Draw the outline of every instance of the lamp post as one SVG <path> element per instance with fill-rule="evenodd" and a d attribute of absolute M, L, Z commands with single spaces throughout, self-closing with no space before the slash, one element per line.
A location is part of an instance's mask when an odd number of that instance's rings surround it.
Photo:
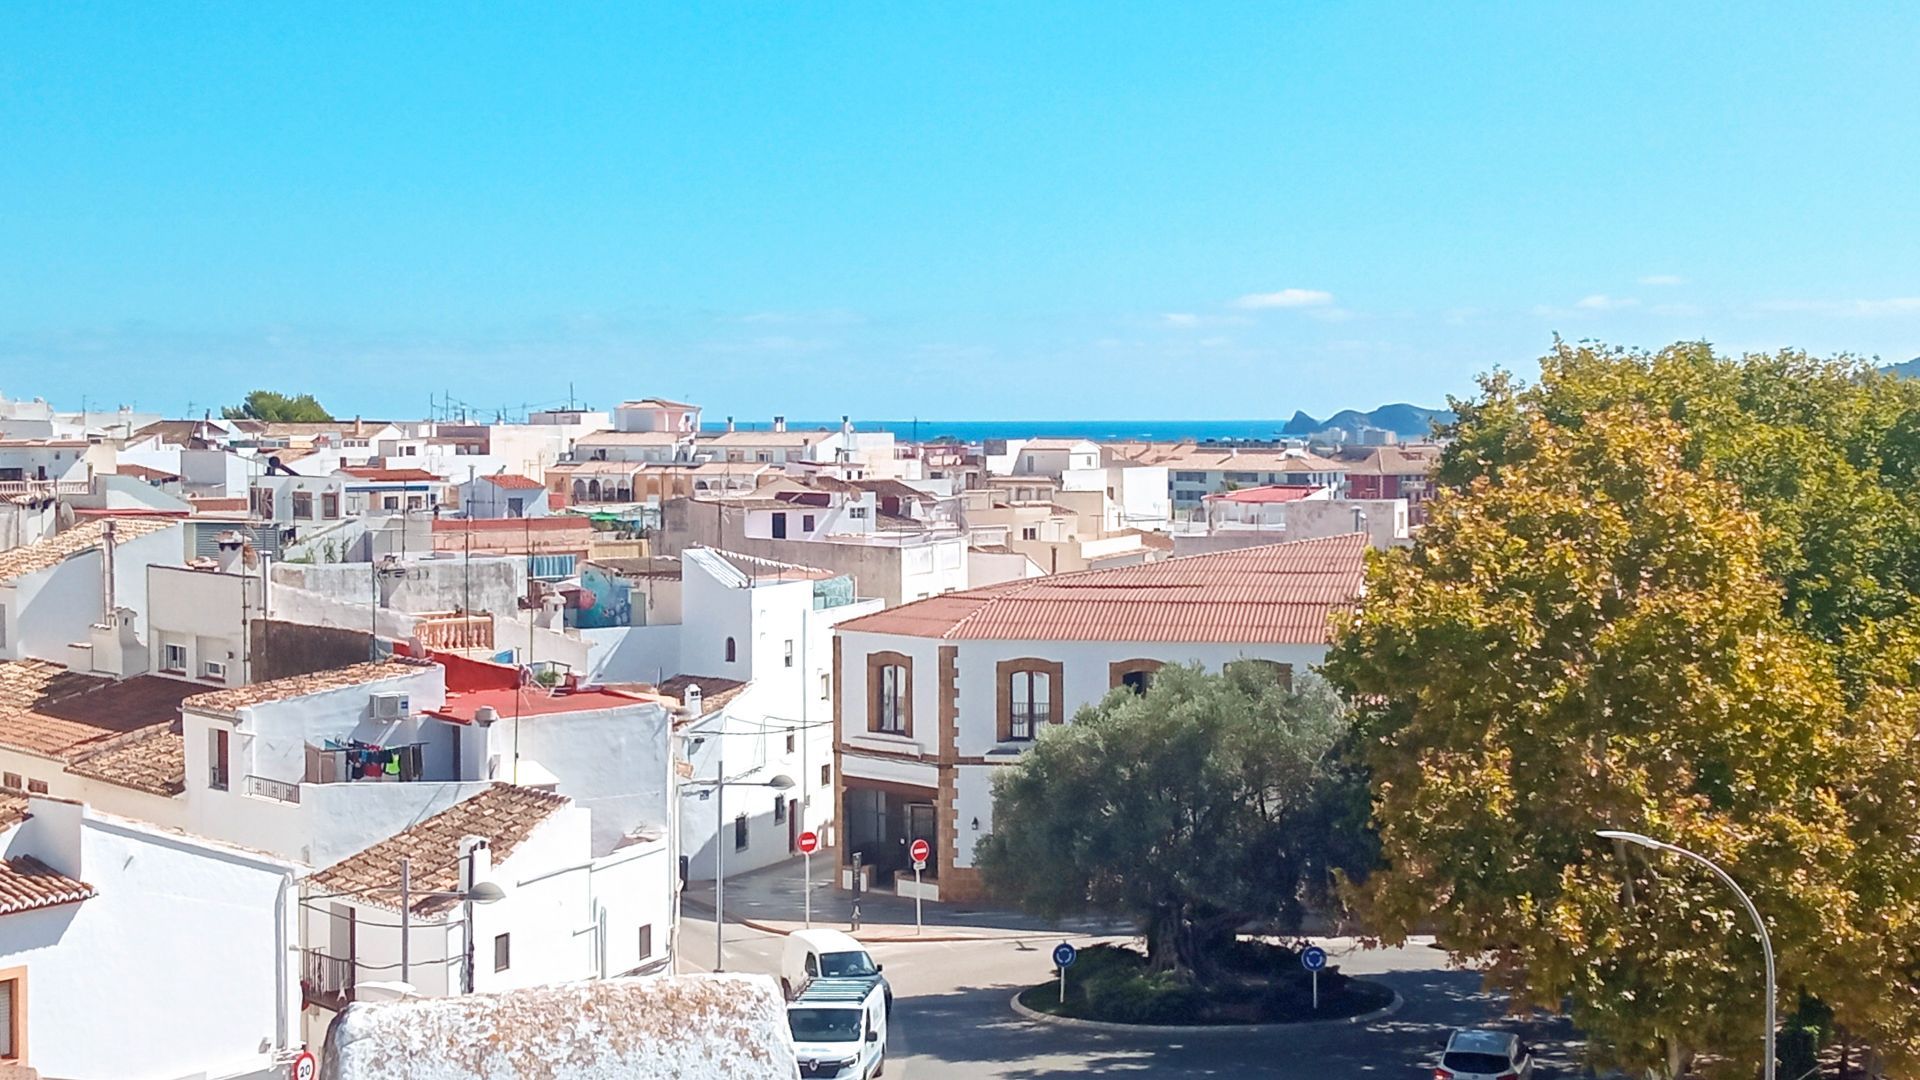
<path fill-rule="evenodd" d="M 465 933 L 467 940 L 466 972 L 463 979 L 465 991 L 472 992 L 472 937 L 471 904 L 491 904 L 505 897 L 505 889 L 491 881 L 474 882 L 468 890 L 447 892 L 441 891 L 416 892 L 411 889 L 410 857 L 401 855 L 399 871 L 400 915 L 400 982 L 410 984 L 410 951 L 411 905 L 416 899 L 451 898 L 460 900 L 467 905 Z"/>
<path fill-rule="evenodd" d="M 715 857 L 715 925 L 716 943 L 715 972 L 724 971 L 724 882 L 725 878 L 724 841 L 724 788 L 729 787 L 757 787 L 783 791 L 795 787 L 795 781 L 783 773 L 764 781 L 742 781 L 725 779 L 724 758 L 724 731 L 715 732 L 716 779 L 695 782 L 686 786 L 696 790 L 711 789 L 716 808 Z"/>
<path fill-rule="evenodd" d="M 1763 951 L 1765 979 L 1766 1024 L 1764 1034 L 1763 1080 L 1776 1080 L 1776 983 L 1775 962 L 1769 934 L 1760 913 L 1748 895 L 1725 870 L 1707 858 L 1689 850 L 1636 833 L 1616 830 L 1601 830 L 1596 834 L 1603 838 L 1634 844 L 1646 848 L 1675 854 L 1704 866 L 1730 888 L 1743 904 L 1758 930 Z"/>

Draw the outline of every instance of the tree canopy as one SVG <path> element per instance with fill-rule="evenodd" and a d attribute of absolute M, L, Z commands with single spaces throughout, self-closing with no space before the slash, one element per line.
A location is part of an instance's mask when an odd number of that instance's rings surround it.
<path fill-rule="evenodd" d="M 1044 730 L 1033 749 L 995 778 L 995 830 L 983 843 L 978 862 L 994 891 L 1040 913 L 1054 916 L 1093 910 L 1136 917 L 1154 967 L 1205 979 L 1214 975 L 1217 953 L 1240 926 L 1257 919 L 1297 925 L 1304 903 L 1329 895 L 1335 870 L 1369 863 L 1373 855 L 1365 831 L 1365 785 L 1335 753 L 1348 732 L 1347 712 L 1325 682 L 1307 675 L 1288 689 L 1268 664 L 1240 661 L 1213 675 L 1194 667 L 1163 667 L 1145 695 L 1122 689 L 1079 711 L 1072 724 Z"/>
<path fill-rule="evenodd" d="M 271 422 L 326 422 L 334 419 L 310 393 L 291 396 L 268 390 L 256 390 L 249 393 L 240 405 L 222 408 L 223 419 L 250 419 Z"/>
<path fill-rule="evenodd" d="M 1499 373 L 1463 403 L 1420 542 L 1374 561 L 1366 603 L 1344 628 L 1326 670 L 1356 706 L 1385 866 L 1356 893 L 1389 941 L 1431 925 L 1458 960 L 1481 963 L 1520 1007 L 1570 1004 L 1601 1063 L 1677 1072 L 1697 1050 L 1722 1055 L 1729 1071 L 1749 1076 L 1758 1056 L 1761 1014 L 1759 945 L 1737 900 L 1697 867 L 1593 837 L 1601 827 L 1644 832 L 1712 857 L 1742 882 L 1769 920 L 1786 996 L 1804 986 L 1893 1058 L 1920 1052 L 1920 877 L 1913 865 L 1920 824 L 1914 673 L 1919 670 L 1920 515 L 1914 488 L 1920 388 L 1875 375 L 1865 364 L 1789 353 L 1729 359 L 1689 343 L 1651 354 L 1560 344 L 1528 388 Z"/>

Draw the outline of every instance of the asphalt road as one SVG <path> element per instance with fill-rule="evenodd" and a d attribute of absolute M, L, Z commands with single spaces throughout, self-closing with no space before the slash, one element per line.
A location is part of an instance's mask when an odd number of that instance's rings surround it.
<path fill-rule="evenodd" d="M 1425 946 L 1373 951 L 1330 948 L 1333 961 L 1350 974 L 1376 977 L 1401 993 L 1406 1003 L 1397 1014 L 1367 1025 L 1341 1024 L 1289 1029 L 1276 1033 L 1201 1032 L 1175 1037 L 1130 1033 L 1118 1035 L 1029 1021 L 1011 1012 L 1008 1000 L 1017 990 L 1049 977 L 1048 943 L 1000 939 L 969 942 L 878 944 L 871 947 L 897 994 L 886 1076 L 906 1080 L 960 1080 L 1112 1077 L 1225 1078 L 1256 1076 L 1308 1080 L 1349 1077 L 1430 1078 L 1438 1049 L 1452 1027 L 1488 1024 L 1514 1030 L 1540 1048 L 1546 1076 L 1582 1076 L 1572 1064 L 1579 1050 L 1565 1021 L 1503 1019 L 1501 1000 L 1480 991 L 1477 973 L 1446 970 L 1442 954 Z M 782 938 L 736 925 L 728 928 L 728 969 L 773 973 Z M 682 970 L 709 970 L 713 955 L 713 927 L 691 911 L 680 932 Z"/>

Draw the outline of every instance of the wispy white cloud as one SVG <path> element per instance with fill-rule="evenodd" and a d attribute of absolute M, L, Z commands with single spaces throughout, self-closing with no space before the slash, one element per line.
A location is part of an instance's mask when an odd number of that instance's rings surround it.
<path fill-rule="evenodd" d="M 1920 296 L 1873 299 L 1827 300 L 1792 300 L 1768 302 L 1758 305 L 1758 310 L 1777 313 L 1798 313 L 1854 317 L 1890 316 L 1920 314 Z"/>
<path fill-rule="evenodd" d="M 1679 275 L 1667 274 L 1651 274 L 1639 278 L 1638 283 L 1646 286 L 1665 287 L 1678 286 L 1687 284 L 1687 279 Z"/>
<path fill-rule="evenodd" d="M 1331 306 L 1335 298 L 1330 292 L 1303 288 L 1286 288 L 1274 292 L 1246 294 L 1233 301 L 1233 306 L 1244 309 L 1260 310 L 1267 309 L 1291 309 L 1314 308 Z"/>
<path fill-rule="evenodd" d="M 1578 309 L 1589 311 L 1609 311 L 1638 306 L 1639 301 L 1632 298 L 1613 297 L 1606 294 L 1592 294 L 1577 301 L 1574 306 Z"/>

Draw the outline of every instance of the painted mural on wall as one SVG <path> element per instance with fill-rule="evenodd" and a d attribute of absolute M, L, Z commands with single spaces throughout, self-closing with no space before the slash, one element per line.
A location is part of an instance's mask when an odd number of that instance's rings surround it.
<path fill-rule="evenodd" d="M 630 626 L 632 618 L 630 583 L 596 564 L 588 563 L 582 569 L 578 606 L 568 611 L 574 625 L 580 628 L 605 628 Z"/>

